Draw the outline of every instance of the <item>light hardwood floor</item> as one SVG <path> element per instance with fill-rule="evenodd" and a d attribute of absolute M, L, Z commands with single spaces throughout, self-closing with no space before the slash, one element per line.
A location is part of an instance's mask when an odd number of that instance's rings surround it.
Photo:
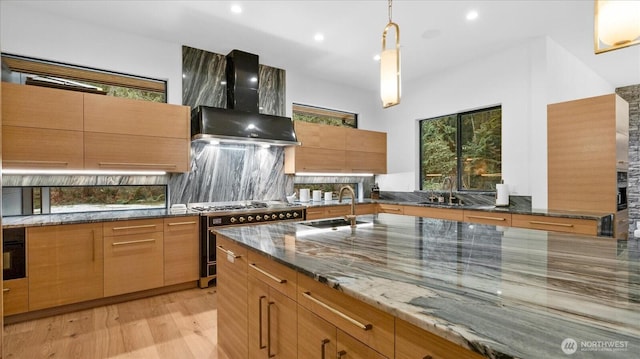
<path fill-rule="evenodd" d="M 192 289 L 111 305 L 9 325 L 4 328 L 4 358 L 44 358 L 83 359 L 118 358 L 171 359 L 217 359 L 217 301 L 215 287 L 204 289 Z"/>

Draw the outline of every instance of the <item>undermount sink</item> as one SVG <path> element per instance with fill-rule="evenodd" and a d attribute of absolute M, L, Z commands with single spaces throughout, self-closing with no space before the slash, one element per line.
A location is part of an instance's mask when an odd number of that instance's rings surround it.
<path fill-rule="evenodd" d="M 303 225 L 321 229 L 328 228 L 336 228 L 349 227 L 350 225 L 349 221 L 341 218 L 333 219 L 313 221 L 304 223 Z M 370 222 L 356 220 L 356 225 L 361 224 L 368 223 Z"/>

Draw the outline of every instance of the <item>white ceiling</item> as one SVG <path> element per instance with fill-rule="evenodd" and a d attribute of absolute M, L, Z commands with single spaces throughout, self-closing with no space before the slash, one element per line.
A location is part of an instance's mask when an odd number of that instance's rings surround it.
<path fill-rule="evenodd" d="M 234 48 L 260 55 L 260 63 L 309 74 L 315 77 L 377 91 L 379 78 L 378 65 L 372 57 L 380 51 L 382 32 L 388 20 L 387 0 L 353 1 L 325 0 L 321 1 L 137 1 L 20 1 L 13 3 L 144 36 L 225 54 Z M 598 55 L 593 53 L 593 0 L 485 1 L 395 0 L 393 4 L 393 19 L 400 27 L 402 58 L 402 74 L 404 82 L 444 70 L 540 36 L 548 36 L 572 53 L 616 87 L 640 84 L 640 45 Z M 476 10 L 480 15 L 474 22 L 466 21 L 465 16 L 469 10 Z M 244 10 L 240 15 L 230 12 L 231 4 L 240 4 Z M 325 40 L 319 44 L 312 39 L 316 32 L 323 32 Z"/>

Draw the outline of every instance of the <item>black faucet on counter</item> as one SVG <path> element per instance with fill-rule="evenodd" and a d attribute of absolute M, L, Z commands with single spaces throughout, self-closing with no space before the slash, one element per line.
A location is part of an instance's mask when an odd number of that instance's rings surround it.
<path fill-rule="evenodd" d="M 339 202 L 342 203 L 343 193 L 345 191 L 347 191 L 351 193 L 351 211 L 349 215 L 345 215 L 345 220 L 350 222 L 350 226 L 353 228 L 357 227 L 356 226 L 355 201 L 355 193 L 352 187 L 348 185 L 344 186 L 342 186 L 339 191 Z"/>

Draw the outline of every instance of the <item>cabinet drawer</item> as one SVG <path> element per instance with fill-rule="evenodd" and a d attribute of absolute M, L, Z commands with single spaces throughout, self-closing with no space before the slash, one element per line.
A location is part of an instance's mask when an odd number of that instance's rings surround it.
<path fill-rule="evenodd" d="M 298 303 L 309 310 L 370 347 L 390 358 L 394 356 L 394 317 L 380 310 L 325 285 L 299 273 L 298 278 Z"/>
<path fill-rule="evenodd" d="M 383 204 L 381 203 L 382 204 L 378 204 L 378 212 L 381 213 L 404 214 L 404 207 L 400 205 Z"/>
<path fill-rule="evenodd" d="M 336 217 L 343 216 L 349 214 L 350 214 L 351 209 L 350 205 L 338 205 L 340 206 L 335 206 L 325 207 L 325 216 L 328 217 Z"/>
<path fill-rule="evenodd" d="M 149 233 L 163 231 L 163 219 L 149 219 L 147 220 L 140 220 L 120 221 L 104 223 L 103 226 L 103 236 L 118 236 L 143 233 Z"/>
<path fill-rule="evenodd" d="M 324 208 L 308 208 L 306 211 L 306 220 L 311 220 L 325 218 L 326 216 Z"/>
<path fill-rule="evenodd" d="M 21 278 L 17 279 L 3 281 L 3 315 L 9 315 L 23 313 L 28 311 L 28 278 Z"/>
<path fill-rule="evenodd" d="M 512 215 L 508 213 L 501 213 L 481 211 L 464 210 L 464 221 L 469 222 L 485 224 L 500 226 L 511 226 L 512 220 Z"/>
<path fill-rule="evenodd" d="M 261 280 L 266 283 L 271 287 L 291 298 L 295 299 L 297 294 L 297 276 L 296 271 L 261 255 L 250 251 L 248 254 L 248 275 Z"/>
<path fill-rule="evenodd" d="M 462 209 L 458 209 L 436 208 L 430 207 L 408 206 L 404 206 L 404 214 L 407 215 L 423 217 L 441 219 L 457 221 L 463 221 L 463 217 L 464 217 Z"/>
<path fill-rule="evenodd" d="M 465 359 L 480 359 L 484 357 L 456 344 L 400 319 L 396 319 L 396 348 L 395 359 L 402 359 L 424 358 L 441 359 L 448 358 Z"/>
<path fill-rule="evenodd" d="M 116 236 L 104 237 L 105 246 L 104 251 L 104 295 L 109 296 L 140 291 L 163 286 L 164 282 L 163 247 L 163 232 L 134 234 L 125 236 Z"/>
<path fill-rule="evenodd" d="M 561 232 L 583 234 L 597 236 L 597 220 L 552 217 L 542 216 L 512 214 L 512 226 L 515 227 Z"/>
<path fill-rule="evenodd" d="M 374 214 L 376 205 L 374 204 L 357 204 L 356 207 L 356 213 L 357 215 L 370 214 Z"/>

